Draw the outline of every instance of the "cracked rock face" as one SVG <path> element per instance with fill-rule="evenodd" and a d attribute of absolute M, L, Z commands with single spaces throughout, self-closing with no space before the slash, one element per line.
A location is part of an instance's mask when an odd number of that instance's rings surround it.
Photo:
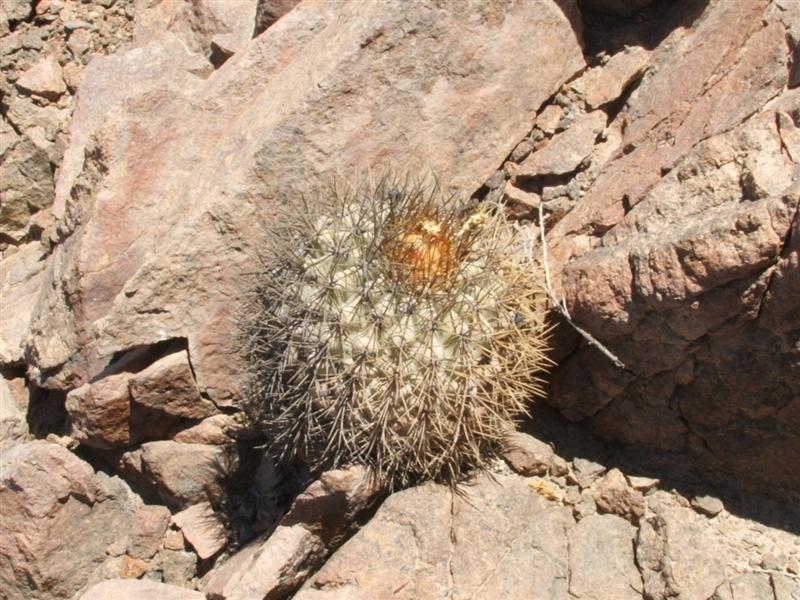
<path fill-rule="evenodd" d="M 800 4 L 791 0 L 551 0 L 465 3 L 262 0 L 128 1 L 0 0 L 0 297 L 0 599 L 162 598 L 225 600 L 264 598 L 458 598 L 795 600 L 800 597 L 800 519 L 785 499 L 800 491 L 800 216 Z M 517 434 L 494 473 L 458 490 L 427 484 L 386 498 L 358 466 L 315 476 L 274 466 L 238 409 L 242 376 L 235 323 L 245 275 L 252 268 L 276 203 L 287 204 L 330 174 L 388 167 L 436 172 L 443 186 L 479 200 L 501 201 L 534 234 L 542 211 L 553 279 L 574 320 L 626 364 L 621 370 L 563 325 L 556 329 L 550 404 L 581 431 L 658 455 L 643 471 L 609 458 L 623 451 L 594 441 L 593 452 L 562 452 L 562 439 Z M 701 473 L 702 490 L 671 474 L 675 465 Z M 780 495 L 783 505 L 771 505 L 761 494 Z M 758 510 L 741 503 L 746 488 Z"/>

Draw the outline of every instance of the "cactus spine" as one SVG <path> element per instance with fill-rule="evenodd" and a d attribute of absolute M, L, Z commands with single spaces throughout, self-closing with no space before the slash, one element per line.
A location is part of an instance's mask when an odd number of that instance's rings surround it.
<path fill-rule="evenodd" d="M 546 366 L 545 349 L 544 302 L 535 268 L 502 212 L 483 207 L 468 214 L 456 197 L 447 197 L 427 182 L 387 177 L 355 188 L 338 183 L 305 199 L 303 213 L 281 215 L 273 229 L 246 322 L 246 351 L 252 370 L 248 400 L 249 413 L 266 429 L 272 447 L 282 458 L 299 458 L 318 468 L 359 462 L 370 467 L 381 481 L 400 488 L 427 479 L 456 483 L 468 469 L 484 466 L 497 450 L 532 396 L 542 393 L 537 374 Z"/>

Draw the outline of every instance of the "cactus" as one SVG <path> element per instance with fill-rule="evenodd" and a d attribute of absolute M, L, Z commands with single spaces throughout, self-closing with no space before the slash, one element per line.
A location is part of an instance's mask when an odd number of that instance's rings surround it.
<path fill-rule="evenodd" d="M 269 442 L 281 459 L 300 459 L 317 469 L 355 463 L 369 466 L 377 477 L 392 488 L 427 480 L 457 483 L 469 469 L 487 466 L 534 395 L 542 394 L 538 375 L 547 364 L 544 301 L 536 267 L 502 212 L 485 205 L 467 212 L 457 196 L 447 197 L 429 182 L 388 176 L 355 188 L 337 182 L 305 199 L 301 210 L 281 215 L 271 229 L 271 241 L 264 255 L 245 323 L 246 353 L 252 370 L 246 404 L 251 417 L 266 429 Z"/>

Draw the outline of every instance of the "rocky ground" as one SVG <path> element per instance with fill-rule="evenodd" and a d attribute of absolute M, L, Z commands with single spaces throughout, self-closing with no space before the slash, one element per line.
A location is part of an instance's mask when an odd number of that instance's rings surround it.
<path fill-rule="evenodd" d="M 0 0 L 0 294 L 0 598 L 62 599 L 149 598 L 458 598 L 799 600 L 800 596 L 800 248 L 800 5 L 794 0 L 551 0 L 454 5 L 421 0 L 406 4 L 279 0 L 61 1 Z M 481 475 L 457 492 L 431 484 L 386 495 L 358 467 L 311 476 L 300 468 L 276 469 L 260 450 L 264 440 L 238 411 L 243 369 L 235 341 L 238 302 L 275 203 L 291 203 L 313 180 L 385 166 L 436 172 L 444 185 L 478 199 L 498 199 L 536 233 L 542 208 L 553 284 L 574 320 L 624 363 L 617 366 L 562 321 L 555 331 L 550 392 L 490 474 Z"/>

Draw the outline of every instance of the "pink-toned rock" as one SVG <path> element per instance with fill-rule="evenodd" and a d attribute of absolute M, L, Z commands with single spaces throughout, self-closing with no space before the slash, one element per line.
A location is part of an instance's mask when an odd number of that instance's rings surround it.
<path fill-rule="evenodd" d="M 22 74 L 16 82 L 17 87 L 28 92 L 54 101 L 66 91 L 66 86 L 64 82 L 61 67 L 54 57 L 47 56 L 40 60 Z"/>
<path fill-rule="evenodd" d="M 223 525 L 210 503 L 203 502 L 191 506 L 173 516 L 173 521 L 181 530 L 185 539 L 189 542 L 201 559 L 208 559 L 220 551 L 227 543 L 227 536 Z"/>
<path fill-rule="evenodd" d="M 0 450 L 10 447 L 24 440 L 29 432 L 25 417 L 26 403 L 15 391 L 20 388 L 24 389 L 24 380 L 16 379 L 8 381 L 0 376 Z"/>
<path fill-rule="evenodd" d="M 163 542 L 170 520 L 170 514 L 167 508 L 157 505 L 150 505 L 137 508 L 134 513 L 134 522 L 127 547 L 127 554 L 134 558 L 141 559 L 149 559 L 154 556 Z"/>
<path fill-rule="evenodd" d="M 120 481 L 95 472 L 90 466 L 62 447 L 45 441 L 34 441 L 13 447 L 0 453 L 0 469 L 3 475 L 0 485 L 0 574 L 0 587 L 12 598 L 34 597 L 50 600 L 69 598 L 81 589 L 106 556 L 106 550 L 115 540 L 126 537 L 131 530 L 133 517 L 130 491 Z"/>
<path fill-rule="evenodd" d="M 356 518 L 374 503 L 380 492 L 366 471 L 359 466 L 346 469 L 326 472 L 297 498 L 274 532 L 266 539 L 253 542 L 226 562 L 216 566 L 205 578 L 204 591 L 210 600 L 247 600 L 258 597 L 286 597 L 292 594 L 341 542 L 343 537 L 354 529 Z"/>
<path fill-rule="evenodd" d="M 180 40 L 165 34 L 125 53 L 93 61 L 84 72 L 68 148 L 58 180 L 53 211 L 59 221 L 52 233 L 57 240 L 44 296 L 38 306 L 29 347 L 33 374 L 42 386 L 69 389 L 95 378 L 115 353 L 172 338 L 188 338 L 188 350 L 201 393 L 219 406 L 238 402 L 242 378 L 234 316 L 244 281 L 265 235 L 258 222 L 269 219 L 274 202 L 291 203 L 305 187 L 323 182 L 327 174 L 394 163 L 399 169 L 433 169 L 446 187 L 477 189 L 529 130 L 531 114 L 584 64 L 579 38 L 566 15 L 574 12 L 572 3 L 543 2 L 459 9 L 421 0 L 407 6 L 356 1 L 299 4 L 206 79 L 189 74 L 191 60 Z M 530 47 L 525 61 L 508 60 L 522 46 Z"/>
<path fill-rule="evenodd" d="M 196 383 L 186 351 L 179 351 L 168 355 L 130 378 L 130 393 L 132 402 L 156 415 L 153 417 L 200 420 L 218 413 L 214 404 L 202 397 Z"/>
<path fill-rule="evenodd" d="M 131 445 L 130 417 L 131 418 L 129 385 L 130 374 L 120 373 L 102 379 L 92 384 L 86 384 L 68 393 L 65 406 L 70 418 L 73 437 L 86 445 L 105 449 Z"/>
<path fill-rule="evenodd" d="M 568 597 L 569 548 L 567 534 L 574 524 L 569 510 L 542 499 L 521 477 L 497 476 L 496 481 L 482 479 L 463 489 L 463 498 L 445 487 L 430 484 L 396 493 L 387 499 L 370 522 L 337 551 L 294 597 L 299 600 L 395 598 L 422 600 L 468 597 L 477 599 L 512 598 L 554 599 Z"/>
<path fill-rule="evenodd" d="M 516 432 L 509 437 L 503 456 L 515 472 L 526 476 L 546 474 L 551 468 L 554 451 L 549 445 L 527 434 Z"/>
<path fill-rule="evenodd" d="M 228 447 L 199 444 L 187 444 L 171 441 L 155 441 L 142 444 L 141 448 L 125 453 L 121 459 L 120 467 L 123 473 L 152 490 L 171 510 L 180 510 L 203 501 L 219 502 L 223 497 L 226 478 L 235 470 L 238 459 L 234 452 Z"/>
<path fill-rule="evenodd" d="M 643 495 L 630 486 L 622 472 L 617 469 L 611 469 L 596 485 L 594 493 L 594 499 L 599 512 L 612 513 L 624 518 L 634 524 L 638 523 L 645 513 L 645 503 Z"/>
<path fill-rule="evenodd" d="M 632 47 L 612 56 L 605 64 L 592 68 L 571 85 L 573 89 L 583 96 L 587 105 L 591 109 L 595 109 L 620 98 L 627 87 L 637 78 L 641 76 L 649 63 L 650 52 L 641 47 Z"/>
<path fill-rule="evenodd" d="M 178 432 L 173 438 L 174 441 L 190 444 L 195 443 L 199 444 L 224 445 L 231 443 L 231 438 L 227 433 L 234 431 L 239 425 L 236 418 L 230 415 L 218 414 L 205 419 L 198 424 Z"/>
<path fill-rule="evenodd" d="M 598 136 L 605 127 L 607 117 L 603 111 L 594 111 L 578 118 L 563 132 L 557 134 L 544 146 L 538 149 L 521 163 L 515 175 L 516 178 L 530 178 L 548 175 L 559 175 L 575 171 L 591 153 Z"/>
<path fill-rule="evenodd" d="M 197 591 L 157 582 L 145 579 L 141 580 L 131 579 L 113 579 L 96 584 L 81 596 L 79 600 L 151 600 L 155 598 L 162 600 L 205 600 L 205 595 Z"/>
<path fill-rule="evenodd" d="M 800 448 L 800 402 L 790 390 L 800 387 L 800 376 L 792 366 L 800 356 L 790 340 L 800 323 L 793 299 L 797 294 L 795 230 L 800 199 L 792 143 L 799 97 L 796 90 L 785 90 L 788 72 L 785 27 L 765 1 L 745 0 L 736 4 L 712 2 L 690 29 L 677 30 L 650 54 L 650 68 L 609 129 L 620 131 L 619 149 L 605 160 L 604 167 L 580 183 L 587 191 L 549 232 L 551 271 L 576 323 L 601 340 L 627 367 L 619 370 L 589 346 L 570 355 L 553 376 L 550 400 L 572 420 L 586 420 L 594 431 L 607 439 L 689 453 L 699 463 L 761 489 L 800 488 L 800 479 L 788 466 Z"/>
<path fill-rule="evenodd" d="M 0 260 L 2 267 L 0 271 L 0 294 L 2 298 L 2 311 L 3 317 L 0 321 L 0 363 L 7 365 L 16 364 L 22 361 L 24 341 L 29 329 L 30 320 L 39 296 L 44 276 L 45 263 L 42 259 L 44 249 L 39 243 L 35 242 L 17 248 L 4 251 Z"/>

